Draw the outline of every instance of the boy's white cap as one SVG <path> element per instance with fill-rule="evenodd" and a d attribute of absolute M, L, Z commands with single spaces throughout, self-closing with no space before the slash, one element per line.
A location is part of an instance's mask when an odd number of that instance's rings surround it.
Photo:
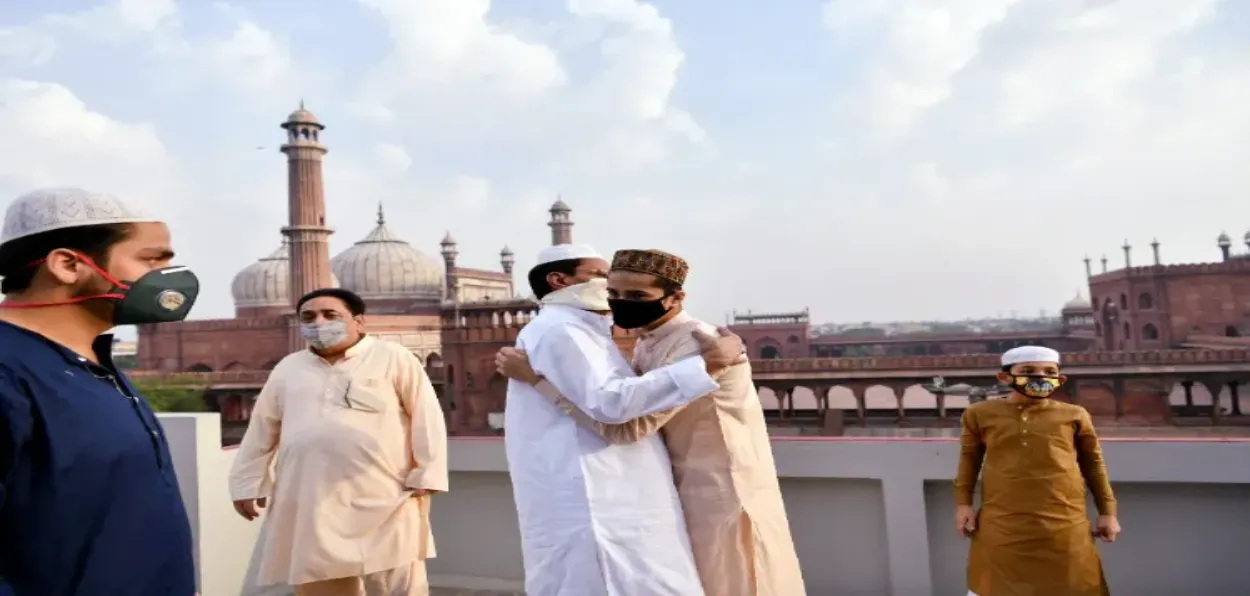
<path fill-rule="evenodd" d="M 1010 366 L 1027 362 L 1060 363 L 1060 354 L 1055 350 L 1041 346 L 1021 346 L 1007 351 L 1002 355 L 1001 362 L 1002 366 Z"/>

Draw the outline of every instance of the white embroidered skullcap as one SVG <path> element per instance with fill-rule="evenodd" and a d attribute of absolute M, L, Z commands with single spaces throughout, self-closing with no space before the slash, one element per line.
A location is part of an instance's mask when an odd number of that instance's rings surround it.
<path fill-rule="evenodd" d="M 536 264 L 538 266 L 558 261 L 581 259 L 599 259 L 606 260 L 589 245 L 579 244 L 562 244 L 545 247 L 539 252 Z"/>
<path fill-rule="evenodd" d="M 1001 362 L 1002 366 L 1011 366 L 1017 364 L 1028 362 L 1053 363 L 1060 364 L 1060 354 L 1055 350 L 1041 346 L 1021 346 L 1007 351 L 1002 356 Z"/>
<path fill-rule="evenodd" d="M 74 188 L 53 188 L 32 191 L 17 198 L 7 209 L 0 237 L 0 245 L 17 239 L 59 229 L 108 224 L 160 222 L 161 220 L 145 213 L 116 196 Z"/>

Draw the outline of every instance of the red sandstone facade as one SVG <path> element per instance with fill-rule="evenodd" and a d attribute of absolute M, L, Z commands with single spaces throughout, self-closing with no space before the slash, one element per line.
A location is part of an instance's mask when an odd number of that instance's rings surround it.
<path fill-rule="evenodd" d="M 1132 266 L 1126 245 L 1126 268 L 1091 276 L 1089 281 L 1099 347 L 1108 350 L 1142 350 L 1187 347 L 1197 348 L 1250 346 L 1246 336 L 1250 329 L 1250 258 L 1243 256 L 1228 258 L 1222 262 L 1178 265 L 1162 265 L 1157 262 L 1147 266 Z"/>

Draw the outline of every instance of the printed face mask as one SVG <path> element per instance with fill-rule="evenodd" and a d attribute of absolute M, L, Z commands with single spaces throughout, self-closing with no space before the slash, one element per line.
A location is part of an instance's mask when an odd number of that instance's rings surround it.
<path fill-rule="evenodd" d="M 1027 397 L 1038 399 L 1044 399 L 1049 397 L 1056 392 L 1061 385 L 1061 380 L 1057 377 L 1043 376 L 1029 376 L 1015 375 L 1012 379 L 1012 388 L 1017 392 Z"/>
<path fill-rule="evenodd" d="M 346 321 L 339 320 L 320 323 L 306 323 L 301 325 L 301 336 L 314 350 L 325 350 L 340 345 L 346 341 L 349 335 Z"/>

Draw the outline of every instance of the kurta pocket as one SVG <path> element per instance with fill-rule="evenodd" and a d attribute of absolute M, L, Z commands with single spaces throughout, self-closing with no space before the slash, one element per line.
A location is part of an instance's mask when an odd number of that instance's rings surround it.
<path fill-rule="evenodd" d="M 349 410 L 371 413 L 384 413 L 389 409 L 390 401 L 368 382 L 353 381 L 348 387 L 339 405 Z"/>

